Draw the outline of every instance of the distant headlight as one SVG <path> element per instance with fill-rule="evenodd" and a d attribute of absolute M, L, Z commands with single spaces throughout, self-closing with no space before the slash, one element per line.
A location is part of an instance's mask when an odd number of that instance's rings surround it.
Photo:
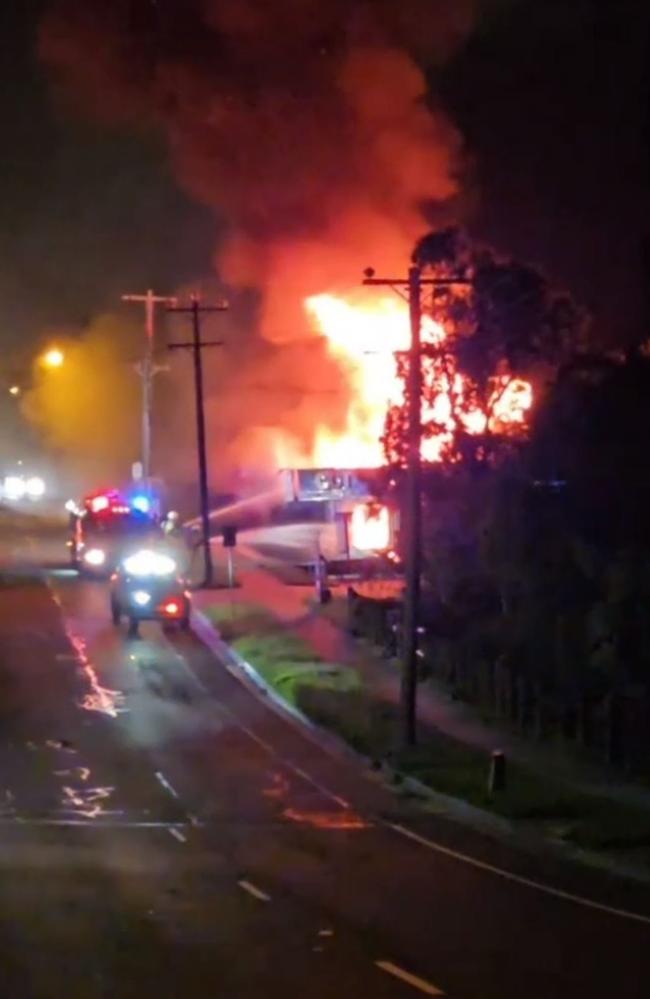
<path fill-rule="evenodd" d="M 166 555 L 146 550 L 142 550 L 124 560 L 123 566 L 128 574 L 136 577 L 157 576 L 162 576 L 169 575 L 175 572 L 176 568 L 176 563 L 173 559 Z"/>
<path fill-rule="evenodd" d="M 151 595 L 147 592 L 142 590 L 138 590 L 133 592 L 132 597 L 134 603 L 141 607 L 145 606 L 149 603 L 151 599 Z"/>
<path fill-rule="evenodd" d="M 28 479 L 25 484 L 25 490 L 28 496 L 32 499 L 40 499 L 45 493 L 45 483 L 43 479 L 36 476 Z"/>
<path fill-rule="evenodd" d="M 26 486 L 23 478 L 19 476 L 6 476 L 4 482 L 4 493 L 6 498 L 10 500 L 17 500 L 22 498 L 25 494 Z"/>
<path fill-rule="evenodd" d="M 104 565 L 107 556 L 103 550 L 95 548 L 91 548 L 84 553 L 83 560 L 89 565 L 96 567 Z"/>

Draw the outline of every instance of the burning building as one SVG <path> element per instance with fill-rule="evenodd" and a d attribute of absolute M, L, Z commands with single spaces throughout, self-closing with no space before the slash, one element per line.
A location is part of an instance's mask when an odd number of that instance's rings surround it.
<path fill-rule="evenodd" d="M 389 408 L 403 402 L 404 388 L 395 356 L 409 347 L 408 309 L 398 297 L 379 296 L 359 287 L 362 269 L 370 264 L 385 272 L 402 273 L 417 239 L 436 221 L 456 218 L 463 156 L 461 137 L 427 86 L 426 71 L 448 60 L 471 31 L 476 0 L 294 0 L 161 0 L 156 4 L 135 4 L 130 0 L 50 0 L 41 27 L 39 47 L 59 99 L 108 122 L 156 131 L 164 138 L 179 184 L 218 217 L 221 234 L 214 261 L 220 283 L 233 297 L 255 295 L 255 314 L 234 311 L 227 332 L 228 349 L 207 363 L 209 435 L 217 469 L 280 467 L 372 470 L 385 462 L 383 438 Z M 437 425 L 425 440 L 423 456 L 437 461 L 460 419 L 466 431 L 482 434 L 490 420 L 522 421 L 531 399 L 525 385 L 497 384 L 489 411 L 472 404 L 472 385 L 443 349 L 448 330 L 427 317 L 424 338 L 441 346 L 439 362 L 428 366 L 429 391 L 422 418 Z M 189 384 L 180 373 L 170 400 L 167 439 L 177 448 L 162 459 L 172 469 L 180 465 Z"/>

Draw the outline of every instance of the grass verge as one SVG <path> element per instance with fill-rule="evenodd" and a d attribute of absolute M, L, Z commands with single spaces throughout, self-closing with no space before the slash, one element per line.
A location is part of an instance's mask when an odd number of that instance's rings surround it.
<path fill-rule="evenodd" d="M 650 866 L 650 811 L 573 790 L 550 777 L 510 762 L 506 789 L 491 796 L 487 787 L 489 754 L 432 730 L 422 731 L 419 747 L 406 752 L 398 750 L 399 720 L 396 706 L 374 698 L 354 668 L 322 661 L 305 641 L 291 632 L 263 607 L 252 604 L 215 605 L 206 611 L 225 639 L 289 702 L 296 706 L 318 724 L 336 733 L 357 751 L 373 760 L 389 762 L 398 772 L 414 777 L 434 790 L 458 798 L 516 822 L 532 824 L 554 838 L 591 851 L 633 851 L 637 860 Z"/>
<path fill-rule="evenodd" d="M 237 653 L 248 662 L 291 704 L 299 707 L 304 690 L 337 692 L 348 694 L 360 688 L 360 679 L 357 671 L 349 667 L 323 661 L 305 641 L 288 630 L 262 607 L 252 604 L 215 605 L 205 612 L 218 627 L 223 638 L 230 643 Z"/>

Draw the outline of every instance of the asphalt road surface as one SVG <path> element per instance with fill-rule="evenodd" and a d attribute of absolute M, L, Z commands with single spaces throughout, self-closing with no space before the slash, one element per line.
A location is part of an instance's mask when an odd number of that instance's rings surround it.
<path fill-rule="evenodd" d="M 343 999 L 447 995 L 461 999 L 628 999 L 650 995 L 650 901 L 645 889 L 527 857 L 418 810 L 360 774 L 354 763 L 333 758 L 239 685 L 192 635 L 164 636 L 155 625 L 145 625 L 138 641 L 110 627 L 105 586 L 62 571 L 36 571 L 63 544 L 59 538 L 2 536 L 0 544 L 4 566 L 0 596 L 0 996 L 31 997 L 303 997 Z"/>

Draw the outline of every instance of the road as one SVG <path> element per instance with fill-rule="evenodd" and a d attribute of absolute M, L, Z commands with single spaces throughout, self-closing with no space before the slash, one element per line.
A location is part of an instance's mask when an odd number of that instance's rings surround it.
<path fill-rule="evenodd" d="M 104 584 L 79 580 L 68 571 L 36 571 L 57 550 L 58 538 L 2 538 L 5 572 L 0 592 L 0 824 L 2 828 L 0 907 L 0 976 L 3 996 L 14 997 L 280 997 L 413 997 L 443 993 L 461 999 L 590 999 L 646 997 L 650 980 L 650 923 L 624 913 L 650 914 L 650 901 L 645 890 L 527 857 L 418 810 L 359 773 L 355 764 L 334 758 L 243 688 L 193 636 L 163 636 L 153 624 L 136 641 L 110 627 Z M 543 889 L 545 882 L 576 897 L 566 898 Z"/>

